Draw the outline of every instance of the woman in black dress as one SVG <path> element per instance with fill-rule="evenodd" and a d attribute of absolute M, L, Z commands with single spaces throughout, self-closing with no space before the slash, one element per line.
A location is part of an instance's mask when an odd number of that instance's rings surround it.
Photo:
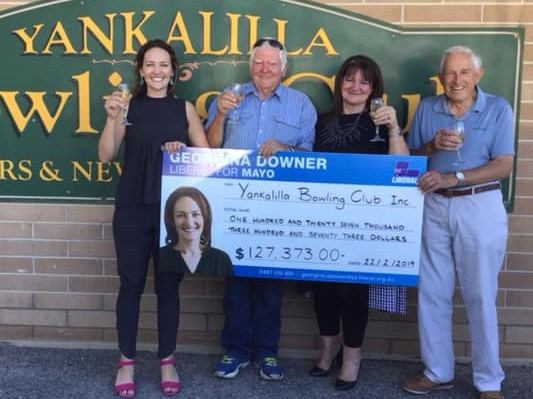
<path fill-rule="evenodd" d="M 123 142 L 125 146 L 122 171 L 117 191 L 113 219 L 113 231 L 120 284 L 116 307 L 116 318 L 119 348 L 121 352 L 115 386 L 115 393 L 123 398 L 135 397 L 134 363 L 141 296 L 144 290 L 149 260 L 153 258 L 155 292 L 157 296 L 157 310 L 160 366 L 162 379 L 160 386 L 162 393 L 167 396 L 176 395 L 180 388 L 174 357 L 179 319 L 179 297 L 178 286 L 184 275 L 159 271 L 159 224 L 162 151 L 174 153 L 187 143 L 194 146 L 209 147 L 199 116 L 191 103 L 175 97 L 174 93 L 178 75 L 178 61 L 172 48 L 163 40 L 156 39 L 146 42 L 139 50 L 135 59 L 135 84 L 131 99 L 126 98 L 121 91 L 114 91 L 105 101 L 106 121 L 98 143 L 99 160 L 109 162 L 115 158 Z M 124 111 L 130 124 L 126 126 L 124 122 Z"/>
<path fill-rule="evenodd" d="M 334 109 L 318 117 L 314 151 L 328 152 L 372 154 L 410 154 L 398 124 L 394 108 L 386 105 L 381 108 L 371 117 L 369 112 L 371 99 L 383 97 L 383 82 L 380 68 L 371 58 L 361 55 L 355 55 L 347 59 L 337 72 L 334 91 Z M 322 282 L 314 285 L 314 305 L 320 333 L 321 353 L 317 362 L 309 373 L 314 376 L 323 376 L 329 373 L 337 356 L 341 365 L 335 384 L 336 390 L 348 390 L 354 387 L 358 376 L 361 358 L 361 348 L 368 319 L 369 294 L 380 303 L 382 299 L 392 300 L 392 304 L 378 303 L 376 307 L 402 313 L 405 309 L 405 287 L 370 286 L 362 284 Z M 379 133 L 383 141 L 374 141 L 376 126 L 379 126 Z M 379 291 L 377 297 L 371 294 Z M 342 323 L 342 338 L 340 333 Z"/>

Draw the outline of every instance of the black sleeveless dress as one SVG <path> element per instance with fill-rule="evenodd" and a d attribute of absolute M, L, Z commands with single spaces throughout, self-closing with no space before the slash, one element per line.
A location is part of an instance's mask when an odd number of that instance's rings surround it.
<path fill-rule="evenodd" d="M 162 98 L 152 98 L 144 96 L 132 98 L 129 106 L 128 119 L 132 124 L 126 127 L 123 168 L 117 191 L 116 206 L 147 205 L 155 204 L 160 202 L 162 154 L 161 145 L 169 141 L 181 141 L 187 143 L 188 123 L 184 100 L 169 96 Z"/>

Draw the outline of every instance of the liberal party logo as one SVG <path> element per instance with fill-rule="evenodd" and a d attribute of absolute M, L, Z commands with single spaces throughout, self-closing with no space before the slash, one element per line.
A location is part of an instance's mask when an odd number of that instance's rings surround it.
<path fill-rule="evenodd" d="M 416 184 L 418 176 L 420 175 L 420 171 L 417 169 L 409 169 L 409 162 L 405 161 L 400 161 L 396 163 L 393 173 L 392 182 L 395 183 L 409 183 Z"/>

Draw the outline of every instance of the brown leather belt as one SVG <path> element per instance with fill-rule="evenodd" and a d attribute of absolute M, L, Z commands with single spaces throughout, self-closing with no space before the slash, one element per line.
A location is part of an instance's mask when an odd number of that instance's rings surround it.
<path fill-rule="evenodd" d="M 468 195 L 476 194 L 493 190 L 500 189 L 500 183 L 490 183 L 488 184 L 475 186 L 466 188 L 456 189 L 440 189 L 435 191 L 435 193 L 443 196 L 449 198 Z"/>

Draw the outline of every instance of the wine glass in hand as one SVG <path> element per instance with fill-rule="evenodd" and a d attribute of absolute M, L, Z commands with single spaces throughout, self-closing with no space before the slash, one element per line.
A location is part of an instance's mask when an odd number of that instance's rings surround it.
<path fill-rule="evenodd" d="M 375 97 L 377 98 L 372 98 L 370 104 L 370 114 L 371 118 L 374 118 L 375 116 L 376 111 L 384 105 L 383 103 L 383 99 L 379 97 Z M 386 140 L 382 139 L 379 133 L 379 125 L 376 125 L 375 130 L 375 136 L 369 141 L 374 142 L 384 141 Z"/>
<path fill-rule="evenodd" d="M 231 114 L 230 119 L 235 122 L 239 121 L 239 111 L 238 109 L 239 105 L 243 98 L 242 85 L 243 84 L 238 83 L 234 83 L 230 86 L 229 90 L 234 97 L 237 104 L 235 108 L 233 110 Z"/>
<path fill-rule="evenodd" d="M 461 150 L 462 144 L 463 146 L 465 132 L 464 123 L 461 121 L 456 121 L 453 125 L 451 129 L 455 135 L 459 138 L 460 142 L 457 147 L 457 159 L 455 163 L 454 161 L 454 165 L 459 165 L 465 163 L 462 159 Z"/>
<path fill-rule="evenodd" d="M 122 125 L 125 126 L 131 125 L 132 124 L 128 121 L 127 117 L 129 106 L 129 101 L 132 95 L 128 85 L 127 83 L 120 83 L 118 87 L 121 92 L 121 95 L 124 100 L 128 102 L 124 107 L 123 110 L 123 118 Z"/>

